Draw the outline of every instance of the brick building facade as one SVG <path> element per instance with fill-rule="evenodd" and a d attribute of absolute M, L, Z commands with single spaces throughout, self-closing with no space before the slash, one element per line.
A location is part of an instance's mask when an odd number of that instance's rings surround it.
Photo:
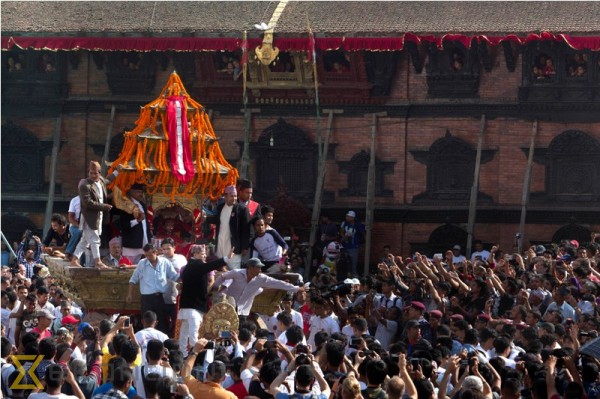
<path fill-rule="evenodd" d="M 385 243 L 404 256 L 418 249 L 431 254 L 457 242 L 465 246 L 468 209 L 481 117 L 485 116 L 478 202 L 474 236 L 489 244 L 494 243 L 511 252 L 518 231 L 524 178 L 534 119 L 538 121 L 525 242 L 547 242 L 559 238 L 585 238 L 591 231 L 600 231 L 600 54 L 587 47 L 576 51 L 564 41 L 540 38 L 523 44 L 505 41 L 494 46 L 474 40 L 464 47 L 459 40 L 440 40 L 440 48 L 424 40 L 382 54 L 369 48 L 319 50 L 317 65 L 323 109 L 338 109 L 344 112 L 333 116 L 323 206 L 340 222 L 348 209 L 355 209 L 362 221 L 365 216 L 366 169 L 373 112 L 388 113 L 377 120 L 377 176 L 372 254 L 373 260 Z M 118 153 L 122 131 L 133 128 L 139 108 L 157 95 L 173 69 L 178 70 L 193 97 L 212 111 L 212 122 L 225 157 L 234 165 L 240 164 L 244 125 L 241 109 L 241 82 L 218 75 L 218 61 L 225 52 L 126 52 L 78 50 L 51 52 L 35 48 L 22 50 L 4 43 L 8 35 L 18 38 L 23 22 L 8 23 L 15 12 L 29 11 L 32 6 L 10 9 L 3 2 L 2 107 L 2 231 L 15 235 L 28 223 L 42 229 L 49 182 L 52 142 L 58 122 L 61 146 L 58 155 L 54 209 L 64 214 L 89 161 L 102 158 L 113 104 L 116 112 L 110 133 L 112 160 Z M 307 72 L 305 51 L 287 51 L 295 61 L 295 81 L 270 68 L 270 83 L 260 80 L 261 66 L 250 67 L 250 106 L 261 110 L 251 116 L 250 173 L 255 183 L 255 198 L 264 203 L 274 198 L 282 181 L 291 195 L 311 207 L 315 188 L 317 127 L 313 92 L 299 74 Z M 538 82 L 531 71 L 541 56 L 555 60 L 557 69 L 552 82 Z M 585 77 L 571 78 L 568 67 L 576 54 L 587 62 Z M 119 72 L 116 56 L 141 59 L 138 70 Z M 554 32 L 590 38 L 598 36 L 597 27 L 581 32 L 557 25 Z M 339 55 L 349 62 L 348 70 L 335 74 L 326 63 Z M 477 30 L 462 27 L 462 32 L 513 34 L 508 26 Z M 49 53 L 55 70 L 44 75 L 37 65 Z M 22 54 L 26 71 L 9 71 L 9 58 L 17 61 Z M 283 21 L 280 29 L 283 37 L 301 37 Z M 56 27 L 37 34 L 44 38 L 61 36 Z M 447 63 L 457 54 L 461 59 L 459 72 Z M 343 36 L 338 32 L 321 25 L 323 36 Z M 432 25 L 425 33 L 441 38 L 441 29 Z M 322 133 L 327 126 L 327 114 L 320 119 Z M 240 29 L 223 34 L 227 37 L 239 37 Z M 521 32 L 536 31 L 535 20 Z M 384 38 L 393 35 L 391 30 L 378 34 Z M 597 10 L 598 4 L 584 3 Z"/>

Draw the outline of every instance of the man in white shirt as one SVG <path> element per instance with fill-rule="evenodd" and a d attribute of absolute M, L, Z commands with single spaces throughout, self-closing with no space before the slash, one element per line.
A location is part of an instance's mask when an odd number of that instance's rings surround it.
<path fill-rule="evenodd" d="M 69 260 L 73 253 L 82 235 L 82 231 L 79 226 L 80 216 L 80 196 L 76 196 L 71 199 L 68 210 L 68 214 L 69 230 L 71 237 L 69 241 L 65 250 L 65 253 Z"/>
<path fill-rule="evenodd" d="M 207 222 L 212 223 L 216 225 L 216 256 L 222 258 L 229 255 L 232 248 L 234 249 L 234 256 L 226 261 L 229 268 L 235 270 L 241 268 L 242 257 L 248 255 L 250 235 L 250 218 L 248 209 L 242 204 L 236 203 L 237 197 L 237 191 L 235 186 L 229 186 L 225 188 L 225 202 L 217 206 L 217 216 L 207 218 Z"/>
<path fill-rule="evenodd" d="M 146 354 L 148 342 L 153 339 L 163 342 L 170 338 L 164 333 L 156 329 L 155 327 L 157 323 L 157 316 L 155 312 L 151 311 L 146 311 L 142 316 L 142 321 L 144 328 L 136 333 L 135 332 L 135 337 L 137 342 L 140 346 L 142 354 L 142 364 L 147 364 Z"/>
<path fill-rule="evenodd" d="M 246 264 L 247 268 L 245 269 L 234 270 L 224 273 L 217 278 L 214 285 L 218 289 L 227 280 L 232 280 L 230 286 L 225 290 L 227 295 L 233 297 L 236 301 L 236 305 L 239 316 L 244 319 L 249 315 L 253 302 L 254 298 L 262 292 L 264 288 L 271 288 L 294 292 L 303 291 L 305 287 L 298 287 L 283 281 L 272 278 L 262 273 L 261 269 L 266 266 L 257 258 L 250 258 Z"/>
<path fill-rule="evenodd" d="M 330 335 L 340 331 L 339 323 L 331 314 L 329 305 L 327 301 L 321 298 L 317 298 L 312 302 L 314 314 L 310 320 L 310 325 L 308 343 L 312 348 L 316 348 L 315 340 L 315 336 L 318 332 L 323 331 L 327 332 Z"/>
<path fill-rule="evenodd" d="M 490 252 L 484 249 L 483 250 L 483 245 L 481 241 L 480 240 L 476 240 L 473 242 L 475 250 L 471 255 L 471 261 L 480 260 L 486 262 L 490 256 Z"/>
<path fill-rule="evenodd" d="M 162 255 L 161 256 L 170 261 L 177 273 L 181 274 L 181 270 L 187 263 L 186 257 L 180 254 L 175 254 L 175 243 L 172 238 L 168 237 L 161 242 Z M 166 306 L 167 311 L 170 316 L 171 323 L 170 324 L 170 331 L 174 331 L 175 323 L 177 319 L 177 314 L 175 306 L 178 294 L 177 283 L 172 281 L 167 284 L 167 289 L 163 296 Z"/>
<path fill-rule="evenodd" d="M 163 358 L 168 359 L 168 356 L 164 349 L 165 349 L 163 344 L 160 340 L 152 339 L 147 342 L 146 357 L 147 363 L 140 366 L 135 367 L 133 371 L 133 377 L 134 385 L 139 396 L 143 398 L 147 397 L 144 386 L 144 381 L 149 374 L 155 373 L 162 377 L 168 377 L 175 378 L 175 374 L 172 368 L 163 366 L 161 362 Z"/>
<path fill-rule="evenodd" d="M 462 249 L 460 245 L 454 245 L 453 249 L 452 250 L 452 260 L 453 264 L 458 264 L 464 262 L 466 259 L 466 257 L 460 253 Z"/>

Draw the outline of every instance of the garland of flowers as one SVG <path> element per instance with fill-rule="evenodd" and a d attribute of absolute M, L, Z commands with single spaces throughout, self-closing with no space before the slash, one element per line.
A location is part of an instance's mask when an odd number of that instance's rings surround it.
<path fill-rule="evenodd" d="M 143 106 L 132 130 L 125 132 L 124 144 L 120 154 L 109 169 L 109 174 L 120 164 L 123 168 L 111 185 L 115 185 L 125 192 L 135 183 L 146 184 L 146 192 L 151 195 L 161 192 L 175 202 L 176 197 L 191 197 L 198 195 L 216 200 L 223 192 L 226 186 L 234 184 L 238 176 L 238 171 L 227 162 L 223 155 L 209 118 L 202 105 L 191 98 L 187 93 L 180 78 L 173 72 L 158 98 Z M 188 183 L 184 185 L 172 174 L 167 158 L 170 136 L 168 130 L 168 120 L 166 110 L 166 100 L 172 96 L 183 96 L 184 113 L 188 116 L 192 159 L 196 161 L 194 175 Z M 228 170 L 227 174 L 221 175 L 220 165 Z"/>

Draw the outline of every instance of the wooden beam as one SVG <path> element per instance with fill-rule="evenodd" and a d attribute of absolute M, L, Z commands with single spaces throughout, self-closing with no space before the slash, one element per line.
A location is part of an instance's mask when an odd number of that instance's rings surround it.
<path fill-rule="evenodd" d="M 471 253 L 474 226 L 476 213 L 476 209 L 478 194 L 478 185 L 481 160 L 481 156 L 485 126 L 486 118 L 484 113 L 481 117 L 480 128 L 478 140 L 477 152 L 475 166 L 474 177 L 470 195 L 470 199 L 467 230 L 468 234 L 466 254 L 468 259 L 470 259 Z"/>
<path fill-rule="evenodd" d="M 372 238 L 372 230 L 374 218 L 374 207 L 375 185 L 376 174 L 375 173 L 376 144 L 377 122 L 379 117 L 383 117 L 387 116 L 387 112 L 381 112 L 372 114 L 370 153 L 370 157 L 368 169 L 367 192 L 366 217 L 365 222 L 366 231 L 365 248 L 365 253 L 363 275 L 368 275 L 370 263 L 370 254 Z"/>
<path fill-rule="evenodd" d="M 523 249 L 525 230 L 525 225 L 527 209 L 529 201 L 530 193 L 531 173 L 535 148 L 535 142 L 538 129 L 538 121 L 535 120 L 532 127 L 530 145 L 527 164 L 525 172 L 521 204 L 521 211 L 519 228 L 518 235 L 518 253 L 523 253 Z"/>
<path fill-rule="evenodd" d="M 62 115 L 60 115 L 56 118 L 55 129 L 53 139 L 53 144 L 50 169 L 50 177 L 48 199 L 46 206 L 44 225 L 44 234 L 46 234 L 50 228 L 55 194 L 56 174 L 58 155 L 60 147 L 60 143 L 62 124 Z"/>
<path fill-rule="evenodd" d="M 317 230 L 319 226 L 322 201 L 322 197 L 324 186 L 324 182 L 326 174 L 326 164 L 328 149 L 332 131 L 333 115 L 336 114 L 342 114 L 344 110 L 336 109 L 324 109 L 323 113 L 328 114 L 328 120 L 324 140 L 324 148 L 318 160 L 318 173 L 311 220 L 311 229 L 309 239 L 310 246 L 309 247 L 305 263 L 305 281 L 308 281 L 312 267 L 313 247 L 316 241 Z"/>
<path fill-rule="evenodd" d="M 250 109 L 242 109 L 241 112 L 244 113 L 244 140 L 242 157 L 239 174 L 241 178 L 249 179 L 249 165 L 250 159 L 249 153 L 250 131 L 252 113 L 260 113 L 260 108 L 252 108 Z"/>
<path fill-rule="evenodd" d="M 107 167 L 106 162 L 108 158 L 114 123 L 116 108 L 114 104 L 111 107 L 111 112 L 110 116 L 109 125 L 107 129 L 104 151 L 101 163 L 101 171 L 102 175 L 105 175 L 107 171 Z"/>

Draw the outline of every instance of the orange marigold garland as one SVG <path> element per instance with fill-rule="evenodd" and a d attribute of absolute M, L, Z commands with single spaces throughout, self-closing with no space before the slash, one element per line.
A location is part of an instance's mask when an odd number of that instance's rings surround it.
<path fill-rule="evenodd" d="M 173 72 L 161 93 L 156 99 L 142 107 L 134 128 L 130 131 L 125 132 L 124 144 L 120 154 L 109 169 L 109 173 L 113 171 L 117 165 L 122 165 L 123 169 L 113 183 L 125 193 L 135 181 L 147 185 L 147 194 L 154 194 L 160 191 L 174 202 L 177 197 L 208 196 L 213 200 L 220 196 L 226 186 L 235 183 L 238 176 L 238 171 L 226 161 L 222 153 L 209 118 L 202 105 L 190 97 L 177 74 Z M 194 177 L 186 184 L 181 184 L 173 174 L 167 158 L 169 151 L 168 117 L 166 111 L 166 100 L 172 96 L 183 96 L 184 111 L 187 116 L 190 137 L 189 144 L 194 165 Z"/>

